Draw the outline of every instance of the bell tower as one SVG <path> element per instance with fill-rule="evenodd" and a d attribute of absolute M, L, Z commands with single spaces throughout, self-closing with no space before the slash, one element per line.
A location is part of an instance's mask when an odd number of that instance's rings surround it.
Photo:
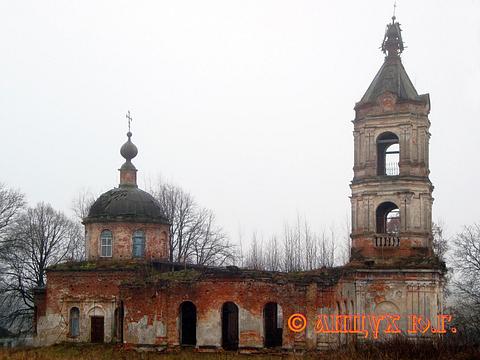
<path fill-rule="evenodd" d="M 401 55 L 404 49 L 400 26 L 395 17 L 387 26 L 385 35 L 381 48 L 385 56 L 383 64 L 362 98 L 355 106 L 354 134 L 354 176 L 351 183 L 352 231 L 352 246 L 351 259 L 372 259 L 376 261 L 388 261 L 396 258 L 418 256 L 423 257 L 432 255 L 431 215 L 433 186 L 429 178 L 429 122 L 430 100 L 428 94 L 419 95 L 407 74 L 401 60 Z"/>

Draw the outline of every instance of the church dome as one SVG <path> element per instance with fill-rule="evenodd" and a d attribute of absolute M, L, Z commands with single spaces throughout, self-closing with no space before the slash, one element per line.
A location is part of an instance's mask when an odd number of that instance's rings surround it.
<path fill-rule="evenodd" d="M 151 194 L 132 186 L 120 186 L 119 188 L 115 188 L 104 193 L 97 199 L 91 207 L 87 217 L 84 219 L 84 223 L 115 221 L 140 222 L 144 222 L 168 224 L 169 223 L 163 212 L 159 203 Z"/>

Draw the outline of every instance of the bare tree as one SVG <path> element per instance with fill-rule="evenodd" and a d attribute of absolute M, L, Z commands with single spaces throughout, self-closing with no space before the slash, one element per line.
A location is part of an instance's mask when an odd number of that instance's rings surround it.
<path fill-rule="evenodd" d="M 246 259 L 246 266 L 251 269 L 258 270 L 265 270 L 265 265 L 264 261 L 262 241 L 258 239 L 257 233 L 253 233 L 252 240 L 250 244 L 250 249 Z"/>
<path fill-rule="evenodd" d="M 215 218 L 212 212 L 208 210 L 204 210 L 204 219 L 201 236 L 196 237 L 194 242 L 188 255 L 188 258 L 193 260 L 194 263 L 210 266 L 216 265 L 217 266 L 234 263 L 233 246 L 230 244 L 226 235 L 221 228 L 217 227 L 214 223 Z"/>
<path fill-rule="evenodd" d="M 18 215 L 25 205 L 25 199 L 24 194 L 20 193 L 19 191 L 8 188 L 5 184 L 0 183 L 0 242 L 2 242 L 6 233 L 8 232 L 8 228 L 15 220 Z"/>
<path fill-rule="evenodd" d="M 45 286 L 47 268 L 60 262 L 68 260 L 76 260 L 76 256 L 82 256 L 83 241 L 81 243 L 81 231 L 80 226 L 68 218 L 62 213 L 54 210 L 49 204 L 39 203 L 36 207 L 28 209 L 19 216 L 10 228 L 5 240 L 2 244 L 0 250 L 0 259 L 3 265 L 3 270 L 0 282 L 0 289 L 3 294 L 2 302 L 9 305 L 10 311 L 2 314 L 3 320 L 8 320 L 11 324 L 15 323 L 18 327 L 22 328 L 29 322 L 33 312 L 33 299 L 32 288 Z"/>
<path fill-rule="evenodd" d="M 447 239 L 444 233 L 444 224 L 441 222 L 437 222 L 432 224 L 432 236 L 433 238 L 432 242 L 433 250 L 440 260 L 445 261 L 447 252 L 449 248 Z"/>
<path fill-rule="evenodd" d="M 266 250 L 264 251 L 265 267 L 267 270 L 274 271 L 280 271 L 282 264 L 282 258 L 283 256 L 277 236 L 273 234 L 270 238 L 266 246 L 267 246 Z"/>
<path fill-rule="evenodd" d="M 336 237 L 333 226 L 328 237 L 325 232 L 320 235 L 311 230 L 310 226 L 306 219 L 298 216 L 293 226 L 285 222 L 282 237 L 279 239 L 275 234 L 271 236 L 269 242 L 259 241 L 255 232 L 250 242 L 250 249 L 245 257 L 246 261 L 244 265 L 248 268 L 264 270 L 294 272 L 295 271 L 311 270 L 322 267 L 331 267 L 335 265 Z"/>
<path fill-rule="evenodd" d="M 25 196 L 17 190 L 9 188 L 4 184 L 0 183 L 0 284 L 5 278 L 5 273 L 7 269 L 6 265 L 2 259 L 4 254 L 2 253 L 11 251 L 5 245 L 9 231 L 20 215 L 25 205 Z M 0 289 L 0 314 L 5 314 L 15 307 L 15 303 Z M 10 327 L 4 316 L 0 316 L 0 325 L 4 327 Z"/>
<path fill-rule="evenodd" d="M 91 207 L 95 201 L 96 197 L 93 193 L 88 190 L 84 189 L 77 194 L 72 201 L 71 208 L 75 216 L 81 221 L 87 216 Z"/>
<path fill-rule="evenodd" d="M 97 197 L 91 191 L 84 189 L 79 192 L 72 200 L 71 205 L 71 209 L 73 213 L 79 222 L 75 222 L 75 226 L 72 226 L 71 230 L 72 234 L 71 234 L 70 238 L 75 239 L 75 243 L 71 248 L 70 259 L 82 260 L 85 258 L 86 240 L 86 235 L 85 230 L 81 223 L 83 219 L 87 217 L 91 207 L 95 201 Z"/>
<path fill-rule="evenodd" d="M 169 257 L 171 262 L 180 262 L 185 259 L 186 248 L 188 248 L 188 243 L 193 237 L 195 233 L 199 234 L 198 223 L 198 219 L 196 206 L 191 195 L 185 192 L 180 188 L 172 184 L 164 183 L 159 183 L 157 188 L 151 192 L 157 199 L 162 207 L 162 211 L 171 223 L 170 234 L 170 252 Z"/>
<path fill-rule="evenodd" d="M 239 228 L 238 233 L 238 248 L 237 255 L 234 259 L 234 260 L 233 264 L 241 267 L 245 267 L 245 256 L 243 244 L 243 232 L 242 228 Z"/>
<path fill-rule="evenodd" d="M 455 237 L 454 244 L 455 248 L 454 255 L 454 264 L 458 273 L 454 282 L 455 295 L 455 308 L 457 319 L 460 323 L 459 325 L 463 327 L 462 332 L 469 336 L 477 341 L 480 336 L 480 224 L 474 224 L 470 226 L 466 226 L 462 232 Z"/>
<path fill-rule="evenodd" d="M 344 219 L 344 221 L 342 225 L 341 233 L 343 238 L 342 245 L 340 249 L 341 254 L 340 255 L 340 264 L 343 265 L 349 262 L 350 258 L 351 250 L 351 219 L 349 215 L 347 214 Z"/>
<path fill-rule="evenodd" d="M 335 248 L 336 250 L 335 241 L 335 232 L 332 227 L 330 230 L 330 238 L 323 232 L 321 237 L 319 253 L 319 267 L 330 267 L 334 266 L 335 262 Z"/>
<path fill-rule="evenodd" d="M 191 262 L 199 264 L 209 265 L 230 263 L 233 258 L 233 247 L 228 241 L 227 237 L 221 228 L 215 225 L 213 213 L 209 210 L 200 207 L 191 195 L 179 187 L 175 185 L 167 183 L 159 182 L 156 187 L 150 190 L 150 191 L 159 202 L 165 215 L 171 223 L 170 234 L 170 250 L 169 259 L 173 262 Z"/>
<path fill-rule="evenodd" d="M 310 226 L 305 219 L 303 226 L 304 253 L 303 260 L 304 258 L 304 268 L 309 270 L 317 268 L 318 264 L 318 245 L 319 243 L 317 235 L 311 231 Z"/>
<path fill-rule="evenodd" d="M 283 245 L 283 264 L 282 269 L 288 272 L 293 271 L 300 270 L 295 266 L 296 262 L 296 253 L 295 249 L 296 249 L 295 233 L 292 231 L 286 222 L 284 225 L 283 237 L 282 241 Z"/>
<path fill-rule="evenodd" d="M 283 270 L 288 272 L 299 271 L 303 269 L 302 262 L 303 262 L 302 258 L 303 252 L 301 240 L 302 236 L 302 231 L 300 223 L 300 218 L 301 217 L 297 216 L 297 221 L 295 226 L 291 226 L 287 223 L 284 224 L 283 238 L 284 262 Z"/>

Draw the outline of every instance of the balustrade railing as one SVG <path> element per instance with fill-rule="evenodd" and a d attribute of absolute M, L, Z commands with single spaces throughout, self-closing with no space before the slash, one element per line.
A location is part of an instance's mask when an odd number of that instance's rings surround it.
<path fill-rule="evenodd" d="M 390 162 L 386 164 L 385 169 L 385 174 L 388 176 L 394 176 L 399 175 L 399 166 L 397 162 Z"/>
<path fill-rule="evenodd" d="M 400 246 L 400 238 L 398 235 L 392 234 L 376 234 L 374 237 L 374 246 L 377 247 L 387 248 L 398 247 Z"/>

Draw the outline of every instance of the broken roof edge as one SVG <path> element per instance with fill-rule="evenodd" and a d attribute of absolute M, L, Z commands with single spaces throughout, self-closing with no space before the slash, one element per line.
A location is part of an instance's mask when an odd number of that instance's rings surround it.
<path fill-rule="evenodd" d="M 385 270 L 408 271 L 416 271 L 423 270 L 447 272 L 446 263 L 435 255 L 431 256 L 414 256 L 383 260 L 375 258 L 357 257 L 345 265 L 345 268 L 358 270 L 362 269 L 369 270 L 376 270 L 380 271 Z"/>
<path fill-rule="evenodd" d="M 271 282 L 283 284 L 291 283 L 300 284 L 316 283 L 321 286 L 327 287 L 336 285 L 344 274 L 352 270 L 345 266 L 329 267 L 324 267 L 312 270 L 289 272 L 247 269 L 234 266 L 221 267 L 169 262 L 157 260 L 103 260 L 67 262 L 52 266 L 47 269 L 48 273 L 75 272 L 131 272 L 142 276 L 134 275 L 131 280 L 126 280 L 121 284 L 126 285 L 155 284 L 161 282 L 182 282 L 223 280 L 234 281 L 250 281 Z"/>
<path fill-rule="evenodd" d="M 126 281 L 122 284 L 126 286 L 130 285 L 134 286 L 150 284 L 152 285 L 173 282 L 181 282 L 214 281 L 222 280 L 229 281 L 249 281 L 268 282 L 280 284 L 284 284 L 293 283 L 306 285 L 312 283 L 316 283 L 321 286 L 327 287 L 336 285 L 344 273 L 349 270 L 342 267 L 322 268 L 308 271 L 288 272 L 246 269 L 234 266 L 220 267 L 208 267 L 190 266 L 187 264 L 183 269 L 164 272 L 153 273 L 148 277 L 142 279 L 141 284 L 136 280 L 130 281 Z"/>

